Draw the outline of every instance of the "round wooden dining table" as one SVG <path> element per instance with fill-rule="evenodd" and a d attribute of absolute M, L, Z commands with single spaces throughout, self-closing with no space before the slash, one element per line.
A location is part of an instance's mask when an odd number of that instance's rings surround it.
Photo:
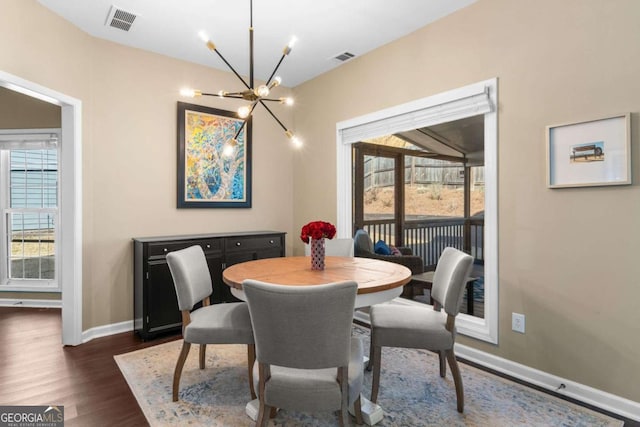
<path fill-rule="evenodd" d="M 223 280 L 231 289 L 231 293 L 237 298 L 245 300 L 242 283 L 246 278 L 273 284 L 296 286 L 308 286 L 352 280 L 358 284 L 358 292 L 356 297 L 355 308 L 365 307 L 390 300 L 402 294 L 402 287 L 411 280 L 411 272 L 406 266 L 376 259 L 356 257 L 344 257 L 326 256 L 324 270 L 312 270 L 309 256 L 271 258 L 249 261 L 230 266 L 223 271 Z"/>
<path fill-rule="evenodd" d="M 324 270 L 311 270 L 310 257 L 306 256 L 272 258 L 249 261 L 232 265 L 223 270 L 223 281 L 231 288 L 231 292 L 237 299 L 246 300 L 241 283 L 246 279 L 252 279 L 268 283 L 293 286 L 308 286 L 352 280 L 359 284 L 355 302 L 355 308 L 361 308 L 392 300 L 402 293 L 403 286 L 411 280 L 411 271 L 402 265 L 376 259 L 356 257 L 344 257 L 326 256 Z M 380 406 L 361 396 L 361 404 L 364 422 L 369 425 L 373 425 L 382 420 L 384 412 Z M 257 418 L 259 404 L 257 398 L 246 405 L 247 414 L 254 422 Z"/>

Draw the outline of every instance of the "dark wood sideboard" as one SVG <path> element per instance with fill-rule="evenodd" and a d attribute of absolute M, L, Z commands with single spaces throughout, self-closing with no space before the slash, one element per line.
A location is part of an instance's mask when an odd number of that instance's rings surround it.
<path fill-rule="evenodd" d="M 159 334 L 179 331 L 181 327 L 181 315 L 177 305 L 177 300 L 172 277 L 166 259 L 167 253 L 194 245 L 200 245 L 204 251 L 213 282 L 213 293 L 210 303 L 222 303 L 238 301 L 230 292 L 229 288 L 222 280 L 222 271 L 228 266 L 245 261 L 285 256 L 285 233 L 273 231 L 255 231 L 253 232 L 223 233 L 173 236 L 134 238 L 134 330 L 145 340 L 152 338 Z"/>

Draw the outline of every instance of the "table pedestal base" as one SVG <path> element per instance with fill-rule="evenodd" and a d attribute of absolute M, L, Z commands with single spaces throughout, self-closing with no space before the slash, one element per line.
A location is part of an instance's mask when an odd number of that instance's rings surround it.
<path fill-rule="evenodd" d="M 247 415 L 250 418 L 254 421 L 257 421 L 259 412 L 259 399 L 254 399 L 246 404 L 245 410 Z"/>
<path fill-rule="evenodd" d="M 384 412 L 382 408 L 377 404 L 372 402 L 363 396 L 361 394 L 360 398 L 361 402 L 361 410 L 364 423 L 370 426 L 372 426 L 378 423 L 382 420 L 384 416 Z M 349 405 L 349 413 L 353 416 L 355 416 L 353 405 Z"/>
<path fill-rule="evenodd" d="M 370 426 L 375 425 L 383 419 L 384 413 L 380 406 L 370 401 L 361 395 L 361 406 L 364 423 Z M 259 412 L 259 399 L 255 399 L 246 404 L 245 409 L 246 413 L 253 421 L 257 420 Z M 355 416 L 354 406 L 350 404 L 349 411 L 351 415 Z"/>

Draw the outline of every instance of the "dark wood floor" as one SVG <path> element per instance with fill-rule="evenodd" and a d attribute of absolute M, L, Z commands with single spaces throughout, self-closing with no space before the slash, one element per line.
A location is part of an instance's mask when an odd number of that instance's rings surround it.
<path fill-rule="evenodd" d="M 62 347 L 61 342 L 61 311 L 57 309 L 0 308 L 0 405 L 63 405 L 65 413 L 65 426 L 93 427 L 104 426 L 148 426 L 145 418 L 114 360 L 113 356 L 180 338 L 176 335 L 144 342 L 131 332 L 96 339 L 76 347 Z M 625 427 L 638 427 L 640 423 L 617 416 L 625 422 Z M 553 393 L 549 393 L 578 404 L 578 402 Z M 498 375 L 505 377 L 502 373 L 493 372 Z M 507 378 L 531 386 L 515 379 Z"/>
<path fill-rule="evenodd" d="M 133 395 L 115 363 L 113 356 L 178 338 L 174 336 L 145 343 L 132 333 L 125 333 L 97 339 L 76 347 L 62 347 L 61 342 L 61 311 L 57 309 L 0 308 L 0 405 L 64 405 L 65 426 L 144 426 L 148 424 Z"/>

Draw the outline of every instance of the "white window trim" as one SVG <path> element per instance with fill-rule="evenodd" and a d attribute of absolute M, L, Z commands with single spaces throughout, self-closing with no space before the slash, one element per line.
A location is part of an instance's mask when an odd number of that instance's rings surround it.
<path fill-rule="evenodd" d="M 484 113 L 485 163 L 485 226 L 484 237 L 485 263 L 484 267 L 485 279 L 485 319 L 460 313 L 456 322 L 457 331 L 462 334 L 495 344 L 498 343 L 498 216 L 497 145 L 498 140 L 497 119 L 498 93 L 497 78 L 494 78 L 372 113 L 336 124 L 337 155 L 337 223 L 338 237 L 349 237 L 353 235 L 352 224 L 352 169 L 351 144 L 358 141 L 356 135 L 382 136 L 403 130 L 410 130 L 406 126 L 410 124 L 411 129 L 447 122 Z M 486 110 L 484 102 L 477 103 L 483 93 L 488 96 L 490 111 Z M 407 304 L 420 304 L 407 300 L 397 299 L 396 302 Z"/>
<path fill-rule="evenodd" d="M 82 154 L 81 150 L 82 134 L 81 123 L 82 101 L 0 70 L 0 86 L 61 106 L 61 140 L 59 164 L 60 172 L 59 240 L 60 258 L 59 280 L 62 290 L 62 345 L 77 345 L 82 343 Z"/>

